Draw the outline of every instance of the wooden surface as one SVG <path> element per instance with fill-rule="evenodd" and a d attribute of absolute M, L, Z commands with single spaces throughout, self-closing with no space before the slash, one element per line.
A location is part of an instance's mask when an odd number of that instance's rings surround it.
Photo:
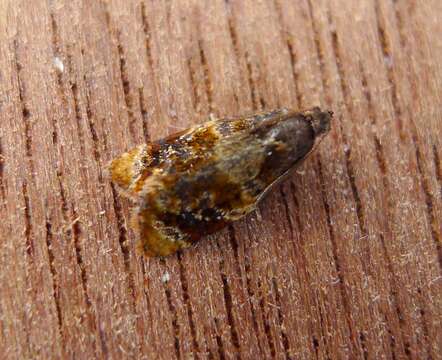
<path fill-rule="evenodd" d="M 360 359 L 442 359 L 442 99 L 442 2 L 438 0 L 255 0 L 211 0 L 17 1 L 2 0 L 0 10 L 0 359 L 190 359 Z M 120 197 L 104 175 L 103 167 L 111 158 L 148 139 L 157 138 L 215 116 L 234 115 L 283 106 L 305 108 L 318 105 L 335 111 L 334 129 L 315 154 L 251 216 L 177 256 L 160 259 L 143 259 L 135 253 L 135 234 L 128 226 L 130 202 Z"/>

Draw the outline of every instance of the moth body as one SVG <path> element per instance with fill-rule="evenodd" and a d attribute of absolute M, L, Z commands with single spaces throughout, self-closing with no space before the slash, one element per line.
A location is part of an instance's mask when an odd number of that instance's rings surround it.
<path fill-rule="evenodd" d="M 154 142 L 141 145 L 110 162 L 109 168 L 112 180 L 122 189 L 124 194 L 132 198 L 136 204 L 133 216 L 133 225 L 139 232 L 140 248 L 146 256 L 164 256 L 191 245 L 204 236 L 216 232 L 232 222 L 241 218 L 255 209 L 258 203 L 271 188 L 289 174 L 316 146 L 330 128 L 331 112 L 323 112 L 318 107 L 302 112 L 298 112 L 282 109 L 241 118 L 213 120 Z"/>

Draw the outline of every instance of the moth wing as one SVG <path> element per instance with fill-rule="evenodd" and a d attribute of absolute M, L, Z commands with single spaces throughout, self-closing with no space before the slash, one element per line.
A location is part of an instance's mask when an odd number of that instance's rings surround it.
<path fill-rule="evenodd" d="M 162 256 L 166 256 L 172 254 L 181 249 L 189 247 L 192 244 L 185 240 L 176 228 L 166 226 L 150 209 L 143 207 L 138 207 L 133 211 L 131 220 L 133 229 L 138 232 L 139 236 L 137 247 L 139 252 L 149 257 Z"/>
<path fill-rule="evenodd" d="M 151 175 L 155 166 L 154 155 L 155 143 L 148 143 L 136 147 L 114 159 L 107 165 L 107 170 L 113 183 L 117 185 L 119 190 L 124 196 L 134 198 L 137 196 L 142 187 L 144 180 Z"/>

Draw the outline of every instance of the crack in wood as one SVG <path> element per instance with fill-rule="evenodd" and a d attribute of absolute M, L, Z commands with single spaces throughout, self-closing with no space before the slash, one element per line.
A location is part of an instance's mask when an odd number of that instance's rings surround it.
<path fill-rule="evenodd" d="M 367 348 L 365 336 L 363 333 L 363 331 L 360 331 L 359 334 L 359 339 L 362 347 L 363 357 L 366 360 L 369 358 L 368 350 Z"/>
<path fill-rule="evenodd" d="M 324 318 L 320 304 L 318 304 L 318 298 L 315 297 L 315 305 L 317 309 L 319 315 L 320 327 L 320 336 L 318 341 L 318 345 L 317 347 L 314 341 L 317 338 L 313 337 L 313 345 L 316 351 L 318 351 L 320 346 L 321 346 L 321 342 L 322 342 L 325 353 L 325 359 L 330 360 L 332 360 L 332 357 L 330 356 L 328 343 L 327 338 L 330 337 L 330 333 L 326 332 L 325 327 L 326 329 Z"/>
<path fill-rule="evenodd" d="M 411 360 L 410 345 L 403 337 L 404 330 L 406 325 L 404 319 L 402 309 L 401 309 L 399 300 L 397 296 L 398 290 L 397 283 L 396 274 L 393 267 L 393 263 L 388 251 L 385 241 L 384 235 L 380 233 L 381 247 L 382 245 L 383 254 L 388 270 L 389 274 L 393 281 L 389 282 L 393 290 L 390 292 L 392 298 L 393 306 L 397 315 L 397 318 L 399 322 L 400 328 L 401 343 L 403 347 L 403 351 Z M 394 349 L 393 350 L 393 354 L 395 354 Z"/>
<path fill-rule="evenodd" d="M 197 82 L 195 78 L 195 72 L 196 72 L 192 64 L 192 59 L 188 59 L 187 62 L 187 66 L 189 73 L 189 77 L 190 83 L 192 90 L 192 99 L 193 107 L 196 112 L 200 112 L 200 106 L 201 102 L 198 90 L 198 87 Z"/>
<path fill-rule="evenodd" d="M 240 353 L 240 343 L 237 329 L 235 324 L 235 320 L 233 314 L 233 308 L 232 297 L 229 283 L 227 277 L 225 273 L 225 264 L 223 259 L 221 256 L 219 263 L 219 268 L 222 282 L 223 286 L 223 290 L 224 302 L 226 310 L 228 323 L 230 329 L 230 333 L 233 346 L 236 350 L 236 358 L 239 359 L 241 358 Z"/>
<path fill-rule="evenodd" d="M 88 109 L 86 112 L 90 134 L 91 134 L 93 145 L 93 153 L 95 160 L 100 167 L 98 174 L 99 179 L 98 179 L 100 183 L 103 183 L 103 181 L 101 169 L 101 155 L 99 149 L 99 140 L 93 119 L 91 117 L 91 113 L 89 101 L 89 96 L 86 96 L 86 109 Z"/>
<path fill-rule="evenodd" d="M 238 73 L 241 69 L 240 60 L 240 51 L 237 32 L 236 31 L 233 18 L 232 17 L 231 10 L 227 0 L 226 3 L 226 10 L 225 8 L 226 13 L 228 28 L 230 38 L 233 50 L 235 63 Z M 238 89 L 232 89 L 233 97 L 238 108 L 239 106 L 239 99 L 238 95 L 236 91 Z"/>
<path fill-rule="evenodd" d="M 6 205 L 6 194 L 5 175 L 4 177 L 5 169 L 5 163 L 6 161 L 4 153 L 3 145 L 3 141 L 1 137 L 0 138 L 0 192 L 1 196 L 2 204 Z"/>
<path fill-rule="evenodd" d="M 435 144 L 432 147 L 433 159 L 436 177 L 438 183 L 440 188 L 440 196 L 442 199 L 442 165 L 441 161 L 439 157 L 438 150 Z"/>
<path fill-rule="evenodd" d="M 102 3 L 105 20 L 109 35 L 116 43 L 117 52 L 118 56 L 119 72 L 125 105 L 125 109 L 128 117 L 128 126 L 130 134 L 133 139 L 137 139 L 135 125 L 136 122 L 135 113 L 133 109 L 133 100 L 131 92 L 131 88 L 129 78 L 126 59 L 124 49 L 121 42 L 121 31 L 118 29 L 113 29 L 112 24 L 110 12 L 109 12 L 107 3 Z"/>
<path fill-rule="evenodd" d="M 378 36 L 378 40 L 380 44 L 381 51 L 384 58 L 384 63 L 386 63 L 387 79 L 389 84 L 390 94 L 391 99 L 394 113 L 394 118 L 399 135 L 400 140 L 404 142 L 406 137 L 405 135 L 402 117 L 403 116 L 401 107 L 399 101 L 397 88 L 392 67 L 392 63 L 393 57 L 391 53 L 391 48 L 389 40 L 386 33 L 385 26 L 383 19 L 380 14 L 380 10 L 378 0 L 374 1 L 375 11 L 375 17 Z"/>
<path fill-rule="evenodd" d="M 146 303 L 146 305 L 148 316 L 149 321 L 150 331 L 153 335 L 155 333 L 154 329 L 153 316 L 152 307 L 149 294 L 146 287 L 147 278 L 145 264 L 145 260 L 142 258 L 140 258 L 140 263 L 143 282 L 143 291 Z M 155 341 L 151 341 L 151 343 L 154 343 L 155 349 L 156 350 L 158 351 L 157 347 L 157 343 Z"/>
<path fill-rule="evenodd" d="M 433 242 L 437 250 L 438 256 L 439 269 L 442 271 L 442 257 L 441 246 L 442 240 L 439 231 L 436 217 L 433 210 L 434 202 L 429 183 L 429 181 L 423 168 L 423 161 L 421 151 L 419 146 L 417 145 L 418 141 L 415 134 L 416 130 L 414 128 L 412 138 L 415 150 L 415 154 L 419 176 L 420 184 L 425 196 L 426 212 L 428 220 L 430 227 L 430 231 Z"/>
<path fill-rule="evenodd" d="M 303 226 L 300 217 L 300 207 L 298 199 L 296 195 L 296 188 L 295 184 L 291 181 L 290 180 L 289 184 L 293 201 L 293 203 L 295 207 L 294 211 L 293 211 L 297 227 L 300 230 L 299 233 L 300 238 L 302 238 Z"/>
<path fill-rule="evenodd" d="M 22 116 L 24 127 L 25 147 L 25 151 L 28 161 L 32 178 L 36 177 L 35 176 L 35 171 L 34 162 L 32 154 L 33 142 L 31 130 L 31 113 L 28 106 L 26 99 L 26 91 L 24 83 L 22 77 L 22 66 L 19 59 L 18 55 L 19 51 L 17 39 L 14 39 L 13 44 L 14 63 L 15 67 L 16 77 L 18 88 L 18 92 Z"/>
<path fill-rule="evenodd" d="M 59 191 L 60 199 L 61 211 L 63 219 L 66 223 L 68 220 L 68 206 L 66 198 L 65 190 L 64 186 L 62 182 L 63 175 L 62 171 L 57 169 L 57 173 L 56 174 L 58 182 Z"/>
<path fill-rule="evenodd" d="M 139 94 L 139 98 L 140 110 L 142 118 L 143 134 L 143 136 L 146 142 L 150 142 L 149 121 L 149 113 L 148 113 L 146 104 L 144 99 L 143 92 L 143 88 L 139 88 L 138 90 Z"/>
<path fill-rule="evenodd" d="M 281 300 L 279 292 L 279 288 L 275 277 L 272 278 L 272 283 L 275 295 L 275 301 L 277 309 L 278 321 L 279 328 L 280 328 L 284 353 L 286 359 L 291 359 L 290 352 L 290 346 L 288 338 L 286 332 L 286 328 L 284 323 L 284 319 L 282 311 L 282 307 Z"/>
<path fill-rule="evenodd" d="M 179 359 L 181 358 L 180 347 L 180 341 L 179 337 L 180 331 L 180 327 L 178 322 L 178 318 L 177 314 L 176 309 L 172 301 L 170 290 L 167 286 L 164 289 L 169 309 L 170 312 L 172 316 L 172 324 L 174 335 L 174 345 L 176 358 Z"/>
<path fill-rule="evenodd" d="M 436 146 L 437 145 L 433 145 L 432 148 L 434 166 L 435 168 L 436 178 L 440 188 L 439 192 L 440 194 L 440 198 L 442 198 L 442 174 L 441 163 Z M 436 245 L 438 255 L 438 259 L 441 267 L 442 267 L 442 241 L 439 237 L 439 240 Z"/>
<path fill-rule="evenodd" d="M 287 38 L 286 43 L 290 58 L 291 67 L 294 80 L 296 101 L 298 108 L 302 108 L 303 101 L 303 97 L 301 91 L 299 87 L 299 74 L 297 68 L 297 56 L 291 40 Z"/>
<path fill-rule="evenodd" d="M 58 324 L 58 329 L 61 337 L 63 337 L 63 322 L 59 295 L 60 289 L 58 282 L 58 274 L 55 265 L 54 266 L 55 258 L 54 253 L 52 247 L 53 236 L 52 231 L 52 225 L 50 220 L 47 216 L 46 221 L 46 244 L 48 257 L 49 267 L 51 275 L 52 281 L 52 295 L 54 299 Z M 61 345 L 64 347 L 63 340 Z"/>
<path fill-rule="evenodd" d="M 219 321 L 215 316 L 214 320 L 215 322 L 215 326 L 217 330 L 217 333 L 215 337 L 216 339 L 218 350 L 219 359 L 222 360 L 226 359 L 226 358 L 223 341 L 222 342 L 222 338 L 219 334 L 220 332 L 219 327 Z"/>
<path fill-rule="evenodd" d="M 101 327 L 101 322 L 99 322 L 98 329 L 100 343 L 101 351 L 102 349 L 103 358 L 107 360 L 108 358 L 109 360 L 109 349 L 107 343 L 107 339 L 106 334 L 103 330 L 102 325 Z"/>
<path fill-rule="evenodd" d="M 148 20 L 148 16 L 146 11 L 146 7 L 143 1 L 141 3 L 141 17 L 144 35 L 145 39 L 144 44 L 145 42 L 146 55 L 148 63 L 148 70 L 150 73 L 152 78 L 151 81 L 153 83 L 154 97 L 156 102 L 159 103 L 158 92 L 158 87 L 155 78 L 156 73 L 154 59 L 153 61 L 152 46 L 152 37 L 150 25 Z M 146 141 L 150 141 L 150 134 L 148 126 L 148 118 L 150 113 L 147 112 L 147 107 L 144 101 L 144 97 L 142 97 L 140 92 L 139 103 L 140 101 L 140 109 L 142 117 L 143 123 L 143 131 L 144 137 Z"/>
<path fill-rule="evenodd" d="M 389 339 L 390 340 L 389 343 L 391 354 L 391 356 L 392 360 L 396 360 L 396 342 L 395 337 L 392 331 L 390 326 L 387 326 L 386 328 L 388 333 Z M 388 320 L 386 315 L 383 311 L 382 313 L 385 322 L 388 323 Z"/>
<path fill-rule="evenodd" d="M 75 257 L 77 265 L 80 271 L 81 287 L 85 303 L 86 309 L 86 314 L 87 320 L 92 333 L 96 333 L 98 327 L 100 339 L 102 341 L 101 325 L 98 323 L 98 319 L 95 314 L 89 295 L 88 290 L 88 282 L 85 263 L 84 264 L 80 243 L 80 239 L 82 231 L 80 225 L 80 223 L 77 212 L 73 204 L 71 204 L 71 210 L 72 218 L 71 225 L 68 231 L 72 233 L 71 239 L 72 238 L 75 253 Z M 94 337 L 92 341 L 95 353 L 97 352 L 96 345 L 96 341 Z M 104 354 L 106 354 L 106 346 L 101 342 L 101 346 Z"/>
<path fill-rule="evenodd" d="M 239 264 L 239 255 L 238 251 L 239 245 L 236 239 L 236 236 L 234 228 L 232 224 L 228 224 L 228 235 L 229 241 L 233 251 L 236 262 L 236 271 L 239 278 L 241 278 L 241 270 Z"/>
<path fill-rule="evenodd" d="M 87 155 L 85 155 L 84 138 L 84 135 L 81 123 L 82 123 L 82 117 L 79 102 L 79 93 L 77 83 L 74 81 L 70 80 L 70 85 L 74 106 L 75 119 L 77 134 L 79 141 L 80 149 L 80 153 L 83 158 Z"/>
<path fill-rule="evenodd" d="M 324 51 L 321 45 L 320 34 L 315 21 L 314 22 L 313 10 L 313 6 L 311 0 L 307 0 L 308 10 L 308 15 L 310 20 L 310 24 L 312 28 L 314 44 L 315 44 L 316 57 L 319 65 L 319 71 L 321 78 L 322 88 L 322 92 L 325 99 L 326 104 L 331 104 L 332 102 L 331 93 L 325 89 L 327 89 L 328 80 L 326 76 L 325 59 Z"/>
<path fill-rule="evenodd" d="M 100 150 L 100 143 L 97 131 L 96 132 L 94 119 L 95 117 L 91 105 L 91 87 L 89 81 L 84 73 L 83 79 L 85 86 L 85 103 L 86 117 L 87 123 L 89 130 L 93 143 L 93 151 L 94 157 L 98 167 L 98 181 L 102 184 L 104 183 L 103 174 L 102 168 L 103 168 L 102 160 L 102 156 Z M 104 151 L 107 152 L 107 139 L 106 132 L 102 130 L 102 138 Z M 103 118 L 102 123 L 105 121 Z"/>
<path fill-rule="evenodd" d="M 228 14 L 228 22 L 229 34 L 231 39 L 232 45 L 234 51 L 236 62 L 239 69 L 239 63 L 240 53 L 239 46 L 238 37 L 234 23 L 234 21 L 231 16 L 229 8 L 227 12 Z"/>
<path fill-rule="evenodd" d="M 31 214 L 30 201 L 28 191 L 28 184 L 26 180 L 23 180 L 22 185 L 22 193 L 24 201 L 24 205 L 25 227 L 25 241 L 26 251 L 31 261 L 33 261 L 34 253 L 34 240 L 33 227 L 31 218 Z"/>
<path fill-rule="evenodd" d="M 399 11 L 396 0 L 392 0 L 391 2 L 392 8 L 393 6 L 394 16 L 396 21 L 399 35 L 399 40 L 401 48 L 405 49 L 406 41 L 406 36 L 404 32 L 404 25 L 403 19 Z M 376 0 L 375 5 L 378 1 L 380 0 Z M 411 0 L 409 2 L 411 7 Z"/>
<path fill-rule="evenodd" d="M 122 253 L 124 266 L 126 272 L 128 284 L 129 296 L 132 301 L 132 306 L 134 310 L 136 309 L 135 284 L 134 277 L 131 270 L 130 259 L 130 252 L 128 244 L 127 231 L 124 217 L 122 212 L 122 208 L 117 191 L 114 184 L 112 182 L 111 188 L 114 210 L 117 222 L 119 234 L 118 240 L 120 245 L 120 249 Z"/>
<path fill-rule="evenodd" d="M 275 343 L 273 338 L 268 316 L 269 315 L 265 308 L 264 303 L 264 298 L 263 294 L 260 294 L 259 300 L 258 304 L 261 311 L 263 326 L 264 324 L 264 331 L 266 336 L 270 351 L 270 354 L 273 359 L 276 359 L 276 348 Z M 258 279 L 257 282 L 257 286 L 259 290 L 262 289 L 262 283 L 260 279 Z"/>
<path fill-rule="evenodd" d="M 246 66 L 247 72 L 247 76 L 249 88 L 252 104 L 252 109 L 255 111 L 263 110 L 261 109 L 265 106 L 262 106 L 262 101 L 260 101 L 260 97 L 257 93 L 256 85 L 255 85 L 253 77 L 253 71 L 252 66 L 249 54 L 246 50 L 245 55 Z"/>
<path fill-rule="evenodd" d="M 192 339 L 193 351 L 196 353 L 192 354 L 198 359 L 198 354 L 200 350 L 199 345 L 197 339 L 193 313 L 188 288 L 188 283 L 185 272 L 184 266 L 182 262 L 182 254 L 178 252 L 177 257 L 179 266 L 179 270 L 181 286 L 183 294 L 183 300 L 187 310 L 187 314 L 189 322 L 190 330 Z"/>
<path fill-rule="evenodd" d="M 129 130 L 133 139 L 136 139 L 135 123 L 136 121 L 134 114 L 132 97 L 131 93 L 131 89 L 124 50 L 120 40 L 120 34 L 121 33 L 117 32 L 116 37 L 118 54 L 119 56 L 119 63 L 120 77 L 123 90 L 124 99 L 128 116 L 128 122 Z"/>
<path fill-rule="evenodd" d="M 244 267 L 246 282 L 246 288 L 248 296 L 248 300 L 250 307 L 252 318 L 252 322 L 255 334 L 258 342 L 257 344 L 261 354 L 265 354 L 264 350 L 260 341 L 260 333 L 258 323 L 257 316 L 254 303 L 255 301 L 255 294 L 252 289 L 251 280 L 251 266 L 249 256 L 246 254 L 244 254 Z M 248 238 L 251 238 L 250 233 Z"/>
<path fill-rule="evenodd" d="M 284 213 L 291 237 L 291 239 L 294 239 L 294 234 L 295 234 L 291 216 L 290 215 L 290 210 L 286 195 L 284 191 L 283 186 L 280 186 L 279 193 L 280 191 L 280 197 L 284 207 Z M 292 197 L 295 197 L 295 194 L 292 194 Z"/>
<path fill-rule="evenodd" d="M 80 225 L 77 213 L 73 205 L 72 206 L 72 220 L 71 225 L 69 230 L 72 231 L 72 238 L 74 246 L 76 259 L 77 264 L 80 270 L 80 274 L 82 286 L 83 293 L 87 307 L 91 310 L 92 305 L 88 295 L 87 286 L 88 281 L 87 279 L 86 270 L 81 251 L 82 252 L 79 239 L 80 239 L 82 231 Z"/>
<path fill-rule="evenodd" d="M 209 113 L 213 113 L 214 109 L 213 104 L 213 88 L 209 70 L 207 61 L 205 53 L 203 47 L 202 40 L 198 40 L 198 45 L 200 60 L 202 65 L 204 77 L 205 90 L 208 104 L 209 112 Z"/>
<path fill-rule="evenodd" d="M 299 73 L 297 68 L 297 64 L 298 60 L 296 51 L 294 47 L 292 38 L 289 34 L 285 27 L 286 27 L 283 20 L 283 12 L 281 8 L 281 4 L 276 0 L 273 1 L 273 2 L 276 13 L 281 22 L 280 29 L 280 34 L 282 42 L 285 42 L 290 59 L 291 71 L 295 88 L 296 105 L 301 109 L 303 102 L 303 95 L 299 87 Z"/>
<path fill-rule="evenodd" d="M 244 55 L 246 61 L 247 69 L 247 76 L 249 84 L 250 94 L 252 101 L 252 107 L 253 111 L 261 111 L 267 107 L 267 105 L 265 101 L 259 92 L 258 87 L 255 81 L 254 76 L 254 71 L 251 58 L 249 53 L 247 50 Z M 257 68 L 257 73 L 259 73 L 259 67 L 256 63 L 255 65 Z"/>
<path fill-rule="evenodd" d="M 154 74 L 154 66 L 151 48 L 151 32 L 149 22 L 147 16 L 145 3 L 142 0 L 141 5 L 141 15 L 143 30 L 145 38 L 145 44 L 146 54 L 150 71 Z"/>

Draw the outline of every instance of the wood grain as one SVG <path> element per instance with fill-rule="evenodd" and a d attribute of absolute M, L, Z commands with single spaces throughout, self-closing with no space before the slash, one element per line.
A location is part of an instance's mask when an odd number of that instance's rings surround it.
<path fill-rule="evenodd" d="M 145 359 L 316 359 L 442 359 L 442 36 L 442 3 L 437 0 L 301 0 L 217 0 L 0 1 L 0 359 L 136 358 Z M 316 105 L 335 111 L 333 130 L 316 153 L 262 204 L 259 212 L 177 255 L 161 259 L 144 259 L 135 253 L 135 235 L 128 226 L 131 203 L 120 197 L 102 169 L 109 160 L 138 143 L 164 136 L 214 116 L 234 115 L 281 107 L 307 108 Z"/>

